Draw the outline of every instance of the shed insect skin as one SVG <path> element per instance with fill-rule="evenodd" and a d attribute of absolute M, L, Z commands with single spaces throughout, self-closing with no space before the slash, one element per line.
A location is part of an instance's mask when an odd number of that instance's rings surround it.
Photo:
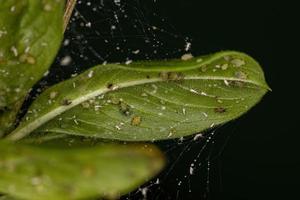
<path fill-rule="evenodd" d="M 113 89 L 113 85 L 114 87 L 113 83 L 108 83 L 107 85 L 107 89 Z"/>
<path fill-rule="evenodd" d="M 226 108 L 220 107 L 218 107 L 213 110 L 217 113 L 225 113 L 227 111 Z"/>
<path fill-rule="evenodd" d="M 229 85 L 229 86 L 241 88 L 245 86 L 245 83 L 240 81 L 228 81 Z"/>
<path fill-rule="evenodd" d="M 67 106 L 73 103 L 72 102 L 72 101 L 68 99 L 63 99 L 61 103 L 63 106 Z"/>

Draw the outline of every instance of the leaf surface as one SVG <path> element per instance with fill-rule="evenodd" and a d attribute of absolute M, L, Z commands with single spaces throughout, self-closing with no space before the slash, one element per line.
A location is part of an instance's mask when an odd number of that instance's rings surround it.
<path fill-rule="evenodd" d="M 12 128 L 16 115 L 30 89 L 44 74 L 48 69 L 54 58 L 57 52 L 61 42 L 63 34 L 62 24 L 63 16 L 64 0 L 6 0 L 0 2 L 0 136 Z"/>
<path fill-rule="evenodd" d="M 109 139 L 134 141 L 149 140 L 157 140 L 180 137 L 193 134 L 237 118 L 246 112 L 258 102 L 268 90 L 262 69 L 254 59 L 242 53 L 227 51 L 192 59 L 186 61 L 182 60 L 135 62 L 129 65 L 115 64 L 95 67 L 76 77 L 54 86 L 46 91 L 33 103 L 23 121 L 17 129 L 9 138 L 13 140 L 21 139 L 33 131 L 35 134 L 48 133 L 78 135 Z"/>
<path fill-rule="evenodd" d="M 91 147 L 76 145 L 73 140 L 67 140 L 68 144 L 56 145 L 35 145 L 13 144 L 1 142 L 0 147 L 0 193 L 7 194 L 10 196 L 22 199 L 38 200 L 42 200 L 46 199 L 51 200 L 87 199 L 106 198 L 116 198 L 129 192 L 150 179 L 160 171 L 164 164 L 164 158 L 158 149 L 151 145 L 145 145 L 129 144 L 125 145 L 104 143 L 95 145 Z M 88 140 L 86 143 L 91 144 Z"/>

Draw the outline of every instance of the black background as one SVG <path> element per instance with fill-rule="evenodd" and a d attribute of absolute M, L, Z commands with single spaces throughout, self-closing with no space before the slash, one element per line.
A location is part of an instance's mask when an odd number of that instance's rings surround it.
<path fill-rule="evenodd" d="M 62 48 L 59 58 L 69 54 L 73 57 L 73 61 L 69 67 L 61 67 L 58 60 L 54 65 L 49 76 L 41 85 L 53 83 L 91 66 L 105 61 L 118 62 L 128 59 L 152 59 L 178 57 L 184 53 L 184 45 L 187 41 L 192 43 L 191 51 L 195 56 L 215 52 L 221 50 L 236 50 L 245 52 L 257 59 L 263 67 L 268 82 L 273 91 L 268 93 L 258 105 L 243 117 L 217 130 L 213 145 L 206 148 L 214 155 L 210 161 L 209 184 L 206 183 L 208 175 L 207 156 L 202 157 L 203 167 L 196 168 L 195 174 L 188 178 L 184 178 L 188 173 L 190 163 L 197 155 L 204 144 L 203 142 L 193 142 L 186 139 L 184 143 L 177 145 L 177 141 L 164 142 L 159 144 L 162 149 L 176 148 L 168 152 L 169 166 L 160 176 L 161 183 L 148 188 L 148 199 L 300 199 L 298 191 L 299 187 L 300 170 L 298 148 L 300 140 L 297 122 L 299 122 L 299 85 L 298 81 L 299 55 L 299 48 L 295 46 L 299 36 L 296 31 L 300 24 L 297 18 L 297 6 L 288 1 L 244 0 L 237 1 L 231 0 L 222 1 L 206 0 L 163 0 L 151 1 L 123 0 L 121 2 L 130 18 L 124 19 L 120 16 L 116 31 L 109 29 L 115 20 L 111 11 L 118 9 L 106 0 L 104 6 L 96 12 L 91 12 L 90 6 L 84 5 L 76 6 L 85 19 L 78 17 L 71 25 L 65 36 L 71 40 L 71 44 Z M 161 29 L 153 36 L 151 31 L 144 30 L 139 24 L 139 20 L 145 24 L 154 25 Z M 171 170 L 169 169 L 186 146 L 191 145 Z M 135 192 L 123 199 L 142 199 L 141 193 Z M 92 28 L 81 27 L 80 23 L 92 21 Z M 142 52 L 137 56 L 130 53 L 137 48 Z M 100 1 L 91 1 L 93 5 L 100 5 Z M 165 43 L 153 46 L 157 40 Z M 116 50 L 116 46 L 120 46 L 120 50 Z M 178 186 L 180 179 L 183 183 Z M 127 19 L 140 19 L 131 21 Z"/>

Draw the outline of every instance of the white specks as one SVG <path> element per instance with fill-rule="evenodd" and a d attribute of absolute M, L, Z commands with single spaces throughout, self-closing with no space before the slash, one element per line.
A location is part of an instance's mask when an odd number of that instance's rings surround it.
<path fill-rule="evenodd" d="M 121 130 L 121 127 L 118 125 L 117 125 L 114 127 L 118 130 Z"/>
<path fill-rule="evenodd" d="M 197 134 L 196 134 L 193 139 L 195 141 L 201 138 L 203 138 L 203 134 L 201 133 Z"/>
<path fill-rule="evenodd" d="M 116 90 L 120 87 L 116 85 L 115 85 L 110 89 L 112 90 Z"/>
<path fill-rule="evenodd" d="M 30 49 L 30 46 L 28 46 L 26 47 L 24 52 L 27 53 L 29 53 Z"/>
<path fill-rule="evenodd" d="M 139 54 L 140 52 L 140 50 L 138 49 L 132 52 L 134 54 Z"/>
<path fill-rule="evenodd" d="M 97 111 L 103 106 L 99 105 L 95 105 L 94 108 L 95 111 Z"/>
<path fill-rule="evenodd" d="M 8 33 L 7 32 L 4 27 L 1 31 L 0 29 L 0 38 Z"/>
<path fill-rule="evenodd" d="M 100 95 L 96 98 L 100 99 L 104 99 L 105 95 L 103 94 L 101 95 Z"/>
<path fill-rule="evenodd" d="M 71 77 L 75 77 L 78 76 L 78 73 L 75 73 L 71 74 Z"/>
<path fill-rule="evenodd" d="M 72 117 L 75 118 L 73 120 L 76 125 L 79 125 L 79 123 L 76 118 L 76 116 Z"/>
<path fill-rule="evenodd" d="M 73 88 L 76 88 L 76 84 L 77 83 L 73 82 L 72 83 Z"/>
<path fill-rule="evenodd" d="M 199 63 L 203 61 L 203 60 L 204 59 L 200 58 L 195 61 L 198 63 Z"/>
<path fill-rule="evenodd" d="M 194 165 L 193 162 L 190 166 L 189 171 L 190 175 L 193 175 L 194 173 Z"/>
<path fill-rule="evenodd" d="M 161 110 L 166 110 L 166 108 L 167 107 L 163 106 L 162 105 Z"/>
<path fill-rule="evenodd" d="M 185 61 L 189 60 L 193 58 L 193 55 L 191 54 L 184 54 L 183 56 L 182 54 L 181 60 Z"/>
<path fill-rule="evenodd" d="M 69 39 L 65 39 L 63 43 L 64 46 L 68 46 L 70 44 L 70 40 Z"/>
<path fill-rule="evenodd" d="M 91 78 L 93 77 L 94 71 L 92 70 L 88 73 L 88 77 Z"/>
<path fill-rule="evenodd" d="M 191 89 L 188 90 L 193 93 L 198 94 L 205 96 L 210 96 L 208 94 L 202 91 L 203 92 L 199 92 L 196 90 L 191 88 Z"/>
<path fill-rule="evenodd" d="M 203 117 L 208 117 L 208 114 L 204 112 L 201 113 L 205 116 Z"/>
<path fill-rule="evenodd" d="M 43 42 L 42 41 L 41 46 L 45 47 L 49 45 L 47 44 L 49 43 Z"/>
<path fill-rule="evenodd" d="M 131 64 L 133 61 L 132 60 L 128 60 L 124 63 L 127 65 Z"/>
<path fill-rule="evenodd" d="M 115 30 L 116 28 L 115 24 L 114 26 L 113 24 L 111 27 L 111 30 Z"/>
<path fill-rule="evenodd" d="M 200 94 L 204 96 L 208 96 L 207 93 L 206 93 L 202 91 Z"/>
<path fill-rule="evenodd" d="M 159 116 L 162 116 L 164 114 L 162 113 L 158 113 Z"/>
<path fill-rule="evenodd" d="M 48 70 L 42 75 L 45 77 L 51 72 Z"/>
<path fill-rule="evenodd" d="M 84 25 L 89 28 L 91 27 L 91 22 L 89 22 Z"/>
<path fill-rule="evenodd" d="M 158 177 L 155 183 L 155 184 L 159 185 L 157 184 L 160 184 L 160 179 Z"/>
<path fill-rule="evenodd" d="M 150 92 L 153 94 L 155 94 L 157 91 L 158 87 L 154 84 L 153 84 L 150 86 L 154 89 Z"/>
<path fill-rule="evenodd" d="M 60 62 L 60 65 L 63 66 L 67 66 L 72 62 L 72 58 L 70 56 L 66 56 L 62 58 Z"/>
<path fill-rule="evenodd" d="M 180 137 L 179 140 L 180 144 L 181 143 L 184 141 L 184 137 Z"/>
<path fill-rule="evenodd" d="M 210 126 L 210 128 L 213 128 L 215 125 L 215 123 L 212 123 Z"/>
<path fill-rule="evenodd" d="M 167 135 L 168 138 L 172 137 L 173 133 L 174 132 L 170 131 L 168 137 Z"/>
<path fill-rule="evenodd" d="M 189 51 L 191 48 L 191 43 L 189 42 L 188 41 L 185 45 L 185 51 Z"/>
<path fill-rule="evenodd" d="M 120 6 L 121 6 L 121 0 L 114 0 L 115 5 Z"/>
<path fill-rule="evenodd" d="M 186 109 L 184 107 L 182 110 L 183 115 L 186 115 Z"/>
<path fill-rule="evenodd" d="M 218 104 L 219 103 L 223 103 L 223 101 L 221 99 L 217 99 Z"/>
<path fill-rule="evenodd" d="M 148 94 L 146 93 L 142 93 L 141 96 L 144 97 L 148 97 Z"/>
<path fill-rule="evenodd" d="M 51 4 L 48 3 L 44 5 L 43 9 L 46 11 L 51 11 L 52 9 L 52 8 Z"/>
<path fill-rule="evenodd" d="M 14 6 L 13 5 L 10 9 L 11 12 L 15 12 L 16 7 Z"/>
<path fill-rule="evenodd" d="M 146 188 L 142 188 L 141 190 L 142 196 L 143 194 L 143 199 L 147 199 L 147 195 L 148 189 L 145 187 Z"/>
<path fill-rule="evenodd" d="M 224 83 L 226 86 L 229 86 L 229 83 L 225 78 Z"/>
<path fill-rule="evenodd" d="M 12 45 L 11 50 L 13 53 L 16 58 L 18 55 L 18 51 L 16 47 L 14 45 L 13 47 Z"/>
<path fill-rule="evenodd" d="M 198 91 L 197 91 L 194 89 L 190 89 L 190 92 L 197 94 L 199 94 Z"/>

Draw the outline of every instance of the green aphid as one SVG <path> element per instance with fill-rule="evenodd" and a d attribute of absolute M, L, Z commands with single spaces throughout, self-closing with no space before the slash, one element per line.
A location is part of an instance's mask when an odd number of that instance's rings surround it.
<path fill-rule="evenodd" d="M 130 106 L 125 103 L 121 101 L 120 100 L 119 108 L 120 112 L 126 116 L 130 116 L 132 114 Z"/>

